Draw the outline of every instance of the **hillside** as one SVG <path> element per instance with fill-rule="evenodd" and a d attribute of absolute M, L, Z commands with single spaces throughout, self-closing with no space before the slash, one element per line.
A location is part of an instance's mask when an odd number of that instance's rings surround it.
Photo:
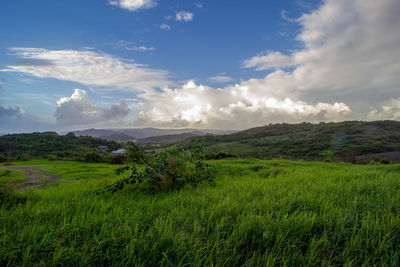
<path fill-rule="evenodd" d="M 400 122 L 394 121 L 377 121 L 373 122 L 347 121 L 348 122 L 310 124 L 312 123 L 288 124 L 284 123 L 264 126 L 250 129 L 228 135 L 218 136 L 208 136 L 204 137 L 206 149 L 210 152 L 228 152 L 243 157 L 270 158 L 304 159 L 311 160 L 320 160 L 329 157 L 336 157 L 348 161 L 355 161 L 359 155 L 368 155 L 372 157 L 378 153 L 393 152 L 400 151 Z M 190 139 L 181 143 L 180 145 L 189 147 L 194 139 Z"/>
<path fill-rule="evenodd" d="M 101 138 L 106 140 L 119 142 L 134 141 L 138 139 L 141 139 L 140 143 L 154 143 L 150 138 L 148 142 L 145 139 L 158 136 L 164 136 L 161 143 L 166 143 L 182 141 L 183 139 L 174 135 L 193 133 L 196 135 L 205 135 L 212 134 L 216 135 L 227 134 L 236 132 L 232 130 L 217 130 L 207 129 L 199 131 L 195 129 L 169 129 L 147 128 L 128 128 L 124 129 L 91 129 L 74 131 L 75 136 L 89 136 Z M 172 138 L 169 140 L 167 139 Z"/>
<path fill-rule="evenodd" d="M 65 135 L 59 135 L 54 132 L 46 132 L 42 133 L 36 132 L 35 133 L 15 134 L 0 136 L 0 157 L 9 159 L 40 158 L 52 155 L 62 158 L 73 158 L 84 155 L 86 153 L 99 150 L 99 146 L 105 146 L 105 151 L 111 151 L 119 148 L 121 146 L 118 143 L 105 140 L 99 138 L 87 137 L 77 137 L 72 133 Z"/>
<path fill-rule="evenodd" d="M 184 133 L 168 135 L 155 136 L 144 138 L 140 138 L 136 140 L 136 143 L 141 145 L 162 144 L 168 144 L 183 141 L 189 138 L 197 137 L 202 136 L 209 135 L 209 133 L 207 133 L 199 131 L 194 131 L 192 132 Z"/>

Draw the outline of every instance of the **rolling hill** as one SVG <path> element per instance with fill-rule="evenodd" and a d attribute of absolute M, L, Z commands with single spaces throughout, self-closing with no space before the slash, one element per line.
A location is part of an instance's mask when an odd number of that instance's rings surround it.
<path fill-rule="evenodd" d="M 140 140 L 139 143 L 154 143 L 154 140 L 162 140 L 161 143 L 168 143 L 182 141 L 185 136 L 180 134 L 190 134 L 186 137 L 191 137 L 190 133 L 194 136 L 205 135 L 211 134 L 216 135 L 227 134 L 237 132 L 233 130 L 220 130 L 206 129 L 202 130 L 190 129 L 169 129 L 147 128 L 127 128 L 123 129 L 90 129 L 74 131 L 75 136 L 90 136 L 105 139 L 110 141 L 123 142 Z M 146 139 L 157 136 L 164 136 L 159 139 Z"/>
<path fill-rule="evenodd" d="M 285 123 L 277 124 L 272 124 L 260 127 L 253 128 L 228 135 L 214 136 L 204 136 L 205 147 L 208 152 L 226 152 L 235 154 L 241 157 L 272 158 L 301 159 L 310 160 L 320 160 L 332 157 L 351 162 L 357 160 L 360 156 L 364 156 L 363 160 L 367 160 L 378 154 L 382 157 L 385 157 L 385 153 L 400 151 L 400 122 L 396 121 L 376 121 L 372 122 L 352 121 L 345 121 L 347 122 L 313 124 L 311 123 L 289 124 Z M 178 144 L 181 146 L 190 147 L 194 137 Z M 396 155 L 396 153 L 388 153 L 388 155 Z"/>
<path fill-rule="evenodd" d="M 78 137 L 71 133 L 64 135 L 59 135 L 54 132 L 42 132 L 44 133 L 34 132 L 36 133 L 14 134 L 0 136 L 0 159 L 5 158 L 9 160 L 32 158 L 40 158 L 47 157 L 51 155 L 61 158 L 72 159 L 94 151 L 98 151 L 102 149 L 109 152 L 119 148 L 120 144 L 102 139 L 84 136 Z"/>

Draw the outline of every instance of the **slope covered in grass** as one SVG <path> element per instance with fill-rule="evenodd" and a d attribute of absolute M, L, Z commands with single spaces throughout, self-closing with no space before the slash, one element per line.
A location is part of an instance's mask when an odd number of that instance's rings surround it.
<path fill-rule="evenodd" d="M 219 170 L 216 187 L 205 185 L 193 190 L 184 190 L 153 195 L 136 192 L 130 186 L 115 194 L 93 195 L 83 193 L 109 183 L 116 178 L 83 179 L 72 183 L 53 185 L 20 193 L 29 198 L 26 202 L 15 207 L 0 206 L 0 265 L 97 265 L 179 266 L 188 265 L 264 266 L 270 264 L 286 264 L 294 266 L 309 264 L 325 265 L 360 264 L 372 265 L 381 264 L 395 265 L 400 259 L 400 253 L 397 249 L 400 245 L 400 164 L 359 166 L 340 163 L 332 163 L 248 160 L 222 160 L 214 162 Z M 69 176 L 59 171 L 61 178 Z"/>
<path fill-rule="evenodd" d="M 206 147 L 211 152 L 227 152 L 236 154 L 242 157 L 273 158 L 299 159 L 318 160 L 325 159 L 324 152 L 329 151 L 333 153 L 337 158 L 348 161 L 354 161 L 358 155 L 372 154 L 386 152 L 400 151 L 400 122 L 394 121 L 381 121 L 371 122 L 349 121 L 347 122 L 310 124 L 312 123 L 290 124 L 285 123 L 268 125 L 254 128 L 224 136 L 208 136 L 204 137 Z M 192 140 L 185 141 L 182 145 L 189 147 Z"/>

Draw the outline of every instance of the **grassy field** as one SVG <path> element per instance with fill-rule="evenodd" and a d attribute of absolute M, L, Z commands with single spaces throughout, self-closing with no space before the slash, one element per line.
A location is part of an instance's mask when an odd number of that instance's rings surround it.
<path fill-rule="evenodd" d="M 8 183 L 14 184 L 26 181 L 27 179 L 26 175 L 21 171 L 15 170 L 5 169 L 1 169 L 0 167 L 0 185 L 4 185 Z"/>
<path fill-rule="evenodd" d="M 59 176 L 60 180 L 43 188 L 24 191 L 17 194 L 27 197 L 27 201 L 16 206 L 0 205 L 0 266 L 66 265 L 95 266 L 108 265 L 123 266 L 127 265 L 148 266 L 213 266 L 332 265 L 397 265 L 400 260 L 400 165 L 353 165 L 341 163 L 301 162 L 244 159 L 214 161 L 218 169 L 218 175 L 215 186 L 204 185 L 192 190 L 160 193 L 155 195 L 136 192 L 130 186 L 116 193 L 99 195 L 85 194 L 86 190 L 94 190 L 117 179 L 113 173 L 114 165 L 68 162 L 32 161 L 15 164 L 38 168 Z"/>

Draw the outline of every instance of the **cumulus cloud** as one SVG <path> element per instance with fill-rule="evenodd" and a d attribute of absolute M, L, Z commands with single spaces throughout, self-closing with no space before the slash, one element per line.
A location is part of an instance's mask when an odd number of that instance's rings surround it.
<path fill-rule="evenodd" d="M 54 125 L 40 118 L 33 116 L 29 114 L 19 106 L 15 106 L 13 107 L 0 105 L 0 133 L 14 133 L 19 132 L 40 131 L 44 131 L 52 129 Z"/>
<path fill-rule="evenodd" d="M 372 110 L 368 115 L 368 119 L 373 120 L 400 120 L 400 98 L 398 99 L 392 99 L 383 103 L 383 106 L 379 108 Z"/>
<path fill-rule="evenodd" d="M 299 100 L 294 100 L 288 97 L 279 98 L 267 93 L 260 94 L 254 89 L 258 86 L 251 81 L 239 85 L 231 86 L 217 90 L 213 88 L 202 85 L 196 85 L 192 80 L 181 88 L 173 90 L 167 89 L 163 93 L 152 97 L 152 108 L 147 111 L 142 111 L 139 115 L 139 122 L 144 125 L 168 126 L 181 127 L 190 127 L 233 128 L 240 129 L 265 124 L 271 122 L 279 122 L 283 121 L 290 122 L 312 121 L 313 122 L 326 120 L 333 121 L 343 120 L 351 113 L 351 109 L 343 103 L 317 103 L 313 105 Z"/>
<path fill-rule="evenodd" d="M 161 24 L 160 27 L 161 29 L 166 30 L 170 30 L 171 28 L 169 25 L 165 24 Z"/>
<path fill-rule="evenodd" d="M 18 107 L 5 107 L 0 105 L 0 118 L 14 118 L 23 116 L 25 112 L 24 111 L 22 108 Z"/>
<path fill-rule="evenodd" d="M 107 54 L 91 51 L 63 50 L 50 50 L 39 48 L 11 48 L 10 50 L 19 58 L 26 60 L 24 64 L 18 64 L 10 65 L 0 71 L 7 72 L 16 72 L 28 74 L 41 78 L 53 78 L 77 82 L 89 86 L 98 86 L 108 88 L 134 92 L 141 92 L 164 86 L 168 84 L 167 77 L 168 73 L 162 70 L 152 69 L 140 64 L 120 59 Z M 33 60 L 34 64 L 26 64 Z"/>
<path fill-rule="evenodd" d="M 176 21 L 189 21 L 193 20 L 194 14 L 191 12 L 184 11 L 180 11 L 176 13 L 176 18 L 175 16 Z"/>
<path fill-rule="evenodd" d="M 355 107 L 360 117 L 357 119 L 365 119 L 368 113 L 369 106 L 376 106 L 387 100 L 387 96 L 398 97 L 400 80 L 400 30 L 400 16 L 400 2 L 396 0 L 384 0 L 380 1 L 368 0 L 326 0 L 316 9 L 309 13 L 303 15 L 295 21 L 300 24 L 301 28 L 297 38 L 303 48 L 286 55 L 279 52 L 270 51 L 244 61 L 243 67 L 252 68 L 258 71 L 293 66 L 293 70 L 283 73 L 279 70 L 275 72 L 279 78 L 277 90 L 290 91 L 305 99 L 324 99 L 338 101 L 344 101 Z M 268 87 L 270 79 L 266 80 Z"/>
<path fill-rule="evenodd" d="M 135 11 L 139 9 L 148 9 L 152 8 L 157 5 L 157 2 L 154 0 L 109 0 L 109 3 L 112 5 L 118 6 L 118 7 L 129 10 L 130 11 Z"/>
<path fill-rule="evenodd" d="M 88 96 L 86 91 L 81 89 L 75 89 L 75 90 L 71 97 L 62 98 L 57 101 L 57 106 L 55 116 L 58 122 L 65 125 L 94 124 L 100 122 L 121 120 L 128 115 L 130 111 L 125 101 L 121 100 L 120 105 L 112 105 L 109 109 L 103 108 L 91 103 L 90 97 Z"/>

